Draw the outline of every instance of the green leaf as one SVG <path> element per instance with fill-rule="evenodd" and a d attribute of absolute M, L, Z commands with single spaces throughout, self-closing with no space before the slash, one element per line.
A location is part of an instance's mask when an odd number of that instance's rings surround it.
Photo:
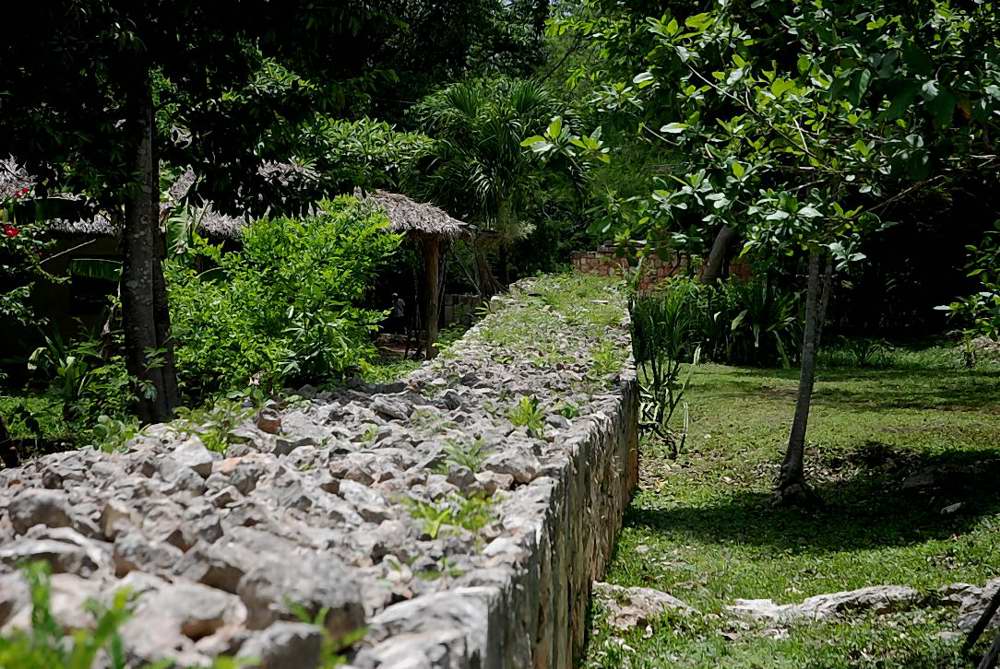
<path fill-rule="evenodd" d="M 639 88 L 643 88 L 649 86 L 655 82 L 654 75 L 650 72 L 646 71 L 641 73 L 637 75 L 633 78 L 633 83 L 637 84 Z"/>
<path fill-rule="evenodd" d="M 860 69 L 852 77 L 849 84 L 846 89 L 846 94 L 849 101 L 855 106 L 859 106 L 861 101 L 868 89 L 871 78 L 871 72 L 867 69 Z"/>
<path fill-rule="evenodd" d="M 541 136 L 536 135 L 527 138 L 520 142 L 520 147 L 530 148 L 534 145 L 540 143 L 547 143 L 546 139 Z"/>
<path fill-rule="evenodd" d="M 689 127 L 686 123 L 675 122 L 662 126 L 659 131 L 663 133 L 675 134 L 679 134 Z"/>
<path fill-rule="evenodd" d="M 119 261 L 106 259 L 86 258 L 78 258 L 72 260 L 69 265 L 69 273 L 74 276 L 85 278 L 115 282 L 119 281 L 123 264 Z"/>
<path fill-rule="evenodd" d="M 561 134 L 563 126 L 563 121 L 560 116 L 556 116 L 551 121 L 546 131 L 547 138 L 558 138 Z"/>
<path fill-rule="evenodd" d="M 794 90 L 797 88 L 796 82 L 785 79 L 778 78 L 771 85 L 771 93 L 777 98 L 781 98 L 784 93 Z"/>
<path fill-rule="evenodd" d="M 742 179 L 746 171 L 743 165 L 737 161 L 733 161 L 731 168 L 735 177 L 738 179 Z"/>
<path fill-rule="evenodd" d="M 806 205 L 808 206 L 803 207 L 797 212 L 799 217 L 811 219 L 816 218 L 822 217 L 822 215 L 816 208 Z"/>
<path fill-rule="evenodd" d="M 700 14 L 693 15 L 685 19 L 685 25 L 690 28 L 696 31 L 701 32 L 711 24 L 712 20 L 712 13 L 698 13 Z"/>
<path fill-rule="evenodd" d="M 950 127 L 953 116 L 957 100 L 953 94 L 946 89 L 941 89 L 935 98 L 927 102 L 927 107 L 932 116 L 939 127 Z"/>
<path fill-rule="evenodd" d="M 920 85 L 916 82 L 907 82 L 897 94 L 893 97 L 889 107 L 885 114 L 885 119 L 891 121 L 902 117 L 913 103 L 921 89 Z"/>

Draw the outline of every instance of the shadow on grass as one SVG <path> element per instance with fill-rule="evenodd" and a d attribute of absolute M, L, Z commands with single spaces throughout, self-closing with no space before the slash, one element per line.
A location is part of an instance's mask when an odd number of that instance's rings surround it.
<path fill-rule="evenodd" d="M 1000 371 L 986 371 L 936 370 L 930 371 L 833 369 L 818 371 L 814 405 L 851 410 L 929 409 L 1000 412 Z M 700 392 L 707 392 L 718 398 L 743 398 L 755 394 L 763 394 L 779 399 L 794 398 L 796 389 L 793 384 L 798 380 L 798 369 L 741 369 L 738 375 L 728 375 L 722 379 L 696 379 L 693 388 Z M 857 389 L 824 385 L 853 383 L 865 384 Z M 780 388 L 767 385 L 767 379 L 781 382 Z"/>
<path fill-rule="evenodd" d="M 795 552 L 832 552 L 907 545 L 945 539 L 970 530 L 980 517 L 1000 513 L 1000 498 L 997 494 L 997 482 L 1000 478 L 1000 450 L 965 450 L 934 454 L 906 453 L 902 460 L 893 460 L 886 470 L 884 463 L 859 461 L 834 465 L 850 467 L 852 475 L 838 481 L 814 486 L 826 504 L 817 510 L 772 507 L 768 493 L 738 492 L 709 505 L 660 509 L 642 508 L 634 504 L 626 511 L 625 526 L 642 527 L 672 535 L 684 535 L 703 541 L 725 544 L 735 542 Z M 955 514 L 942 514 L 943 507 L 961 502 L 962 506 Z"/>

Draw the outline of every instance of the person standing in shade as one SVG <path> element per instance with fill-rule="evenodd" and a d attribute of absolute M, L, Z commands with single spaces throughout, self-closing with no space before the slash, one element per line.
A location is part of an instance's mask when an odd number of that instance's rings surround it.
<path fill-rule="evenodd" d="M 391 318 L 393 330 L 397 332 L 401 332 L 405 334 L 406 330 L 406 322 L 405 317 L 406 305 L 404 300 L 400 297 L 398 293 L 393 293 L 392 298 Z"/>

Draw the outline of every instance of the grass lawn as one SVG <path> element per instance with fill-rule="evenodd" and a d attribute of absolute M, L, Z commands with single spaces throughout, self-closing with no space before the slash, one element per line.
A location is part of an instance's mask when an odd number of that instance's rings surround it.
<path fill-rule="evenodd" d="M 689 619 L 670 614 L 650 627 L 623 634 L 610 631 L 596 602 L 586 669 L 658 667 L 969 667 L 972 662 L 957 655 L 961 640 L 941 633 L 954 631 L 955 609 L 932 606 L 884 616 L 861 616 L 835 622 L 793 626 L 777 633 L 767 625 L 741 621 L 723 613 L 736 598 L 770 598 L 779 603 L 798 602 L 812 595 L 883 584 L 909 585 L 929 594 L 942 585 L 957 582 L 980 584 L 1000 573 L 1000 370 L 961 370 L 937 351 L 927 355 L 900 354 L 884 370 L 830 369 L 820 371 L 808 432 L 807 471 L 827 505 L 814 512 L 770 508 L 769 496 L 793 412 L 798 370 L 762 370 L 705 365 L 696 370 L 688 395 L 691 423 L 686 452 L 674 462 L 653 444 L 643 444 L 641 486 L 629 510 L 607 581 L 621 585 L 652 587 L 675 595 L 700 611 Z M 938 467 L 971 470 L 952 486 L 932 492 L 902 489 L 901 483 L 914 472 Z M 958 513 L 943 516 L 942 508 L 963 501 Z"/>

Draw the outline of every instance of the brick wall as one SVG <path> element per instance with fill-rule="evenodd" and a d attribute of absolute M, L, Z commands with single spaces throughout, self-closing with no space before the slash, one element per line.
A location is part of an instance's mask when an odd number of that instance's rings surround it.
<path fill-rule="evenodd" d="M 616 255 L 614 248 L 609 246 L 603 246 L 594 251 L 576 252 L 572 254 L 571 261 L 575 270 L 582 273 L 603 276 L 617 276 L 630 265 L 627 259 Z M 690 257 L 675 254 L 666 259 L 659 256 L 648 256 L 643 263 L 643 272 L 639 287 L 641 292 L 646 292 L 671 276 L 684 276 L 689 273 Z M 730 275 L 741 280 L 748 280 L 751 275 L 749 263 L 742 259 L 736 259 L 730 265 Z M 701 269 L 700 262 L 695 274 L 700 277 Z"/>

